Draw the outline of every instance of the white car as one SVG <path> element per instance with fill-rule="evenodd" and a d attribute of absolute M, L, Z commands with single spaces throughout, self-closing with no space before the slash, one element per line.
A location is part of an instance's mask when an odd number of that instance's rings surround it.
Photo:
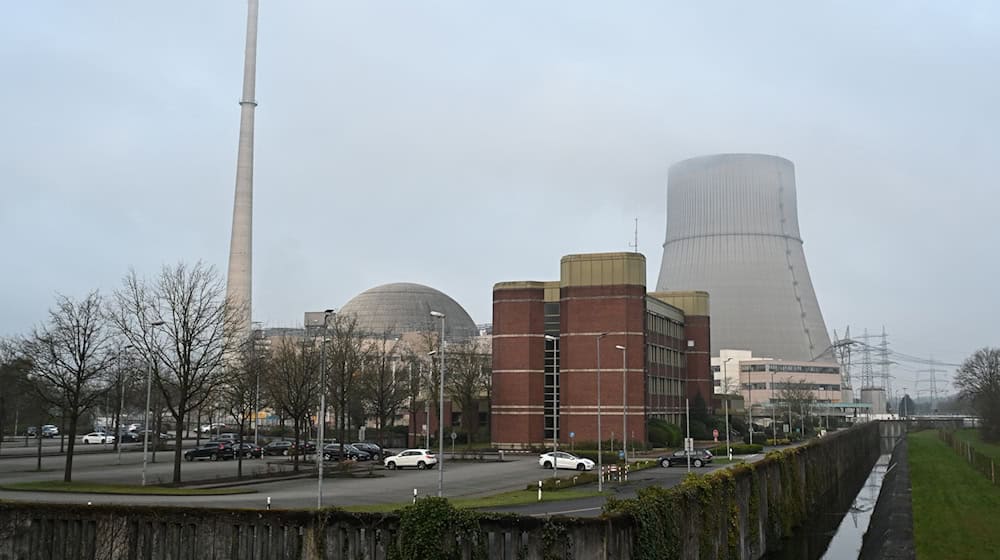
<path fill-rule="evenodd" d="M 115 440 L 115 436 L 111 434 L 106 434 L 102 432 L 93 432 L 82 436 L 82 444 L 94 444 L 113 443 Z"/>
<path fill-rule="evenodd" d="M 569 453 L 561 452 L 550 452 L 539 455 L 539 465 L 544 468 L 552 470 L 554 462 L 557 469 L 573 469 L 581 471 L 588 470 L 593 470 L 596 464 L 590 459 L 578 457 Z"/>
<path fill-rule="evenodd" d="M 435 466 L 437 463 L 437 458 L 430 450 L 424 449 L 407 449 L 395 455 L 389 456 L 384 459 L 383 463 L 388 469 L 393 470 L 398 468 L 413 467 L 422 470 Z"/>

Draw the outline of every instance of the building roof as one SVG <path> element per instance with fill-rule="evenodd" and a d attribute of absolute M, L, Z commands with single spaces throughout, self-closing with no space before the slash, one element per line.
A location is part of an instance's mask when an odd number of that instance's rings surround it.
<path fill-rule="evenodd" d="M 358 294 L 338 310 L 338 314 L 353 315 L 357 320 L 359 329 L 363 332 L 381 336 L 384 332 L 396 337 L 408 332 L 440 330 L 440 320 L 430 316 L 431 310 L 445 314 L 445 339 L 450 340 L 463 340 L 479 335 L 479 329 L 466 311 L 451 297 L 431 287 L 413 283 L 392 283 L 375 287 Z"/>

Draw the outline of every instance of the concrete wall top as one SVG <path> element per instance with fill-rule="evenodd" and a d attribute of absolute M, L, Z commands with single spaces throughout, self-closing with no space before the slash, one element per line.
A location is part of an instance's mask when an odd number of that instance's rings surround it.
<path fill-rule="evenodd" d="M 566 255 L 562 257 L 560 283 L 561 287 L 636 285 L 646 287 L 646 263 L 645 256 L 640 253 L 627 252 Z"/>
<path fill-rule="evenodd" d="M 686 315 L 695 316 L 710 316 L 709 293 L 705 291 L 659 291 L 647 294 L 650 296 L 682 310 Z"/>

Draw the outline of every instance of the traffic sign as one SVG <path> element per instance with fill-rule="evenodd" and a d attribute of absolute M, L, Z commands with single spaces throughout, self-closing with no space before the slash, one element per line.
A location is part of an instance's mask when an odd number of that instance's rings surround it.
<path fill-rule="evenodd" d="M 718 441 L 719 432 L 718 429 L 713 429 L 713 438 L 715 442 L 719 442 Z"/>
<path fill-rule="evenodd" d="M 458 436 L 456 432 L 453 431 L 450 435 L 450 436 L 453 441 L 457 439 Z"/>
<path fill-rule="evenodd" d="M 694 450 L 694 439 L 692 438 L 684 438 L 684 447 L 685 451 L 689 451 L 689 452 Z"/>

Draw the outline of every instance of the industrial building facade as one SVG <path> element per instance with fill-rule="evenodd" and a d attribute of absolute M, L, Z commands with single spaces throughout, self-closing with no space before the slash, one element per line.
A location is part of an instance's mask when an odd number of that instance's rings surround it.
<path fill-rule="evenodd" d="M 592 442 L 600 439 L 621 441 L 623 429 L 628 441 L 646 442 L 646 419 L 661 418 L 677 423 L 684 411 L 685 399 L 700 395 L 704 403 L 711 404 L 712 384 L 708 306 L 708 296 L 705 292 L 647 293 L 645 257 L 637 253 L 604 253 L 563 256 L 559 282 L 505 282 L 494 285 L 491 438 L 497 448 L 520 448 L 551 443 Z M 602 428 L 598 435 L 598 393 Z"/>

